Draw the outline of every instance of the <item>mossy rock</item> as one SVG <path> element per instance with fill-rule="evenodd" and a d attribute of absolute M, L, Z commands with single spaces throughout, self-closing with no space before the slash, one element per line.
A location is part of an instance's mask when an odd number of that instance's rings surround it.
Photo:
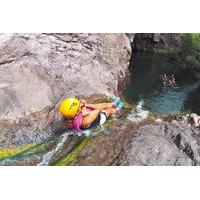
<path fill-rule="evenodd" d="M 66 166 L 70 164 L 78 155 L 87 143 L 88 142 L 88 138 L 84 138 L 71 152 L 66 155 L 67 156 L 57 162 L 52 165 L 56 166 Z"/>
<path fill-rule="evenodd" d="M 19 148 L 21 149 L 16 148 L 10 149 L 6 149 L 0 150 L 0 161 L 1 161 L 8 158 L 13 159 L 19 157 L 23 157 L 28 156 L 35 155 L 48 151 L 52 146 L 52 145 L 56 144 L 56 141 L 52 140 L 50 141 L 46 141 L 42 143 L 34 145 L 32 144 L 25 145 L 21 147 Z"/>
<path fill-rule="evenodd" d="M 24 145 L 19 148 L 13 148 L 0 150 L 0 160 L 4 159 L 5 158 L 13 156 L 21 153 L 31 148 L 32 147 L 34 146 L 30 144 L 28 145 Z"/>

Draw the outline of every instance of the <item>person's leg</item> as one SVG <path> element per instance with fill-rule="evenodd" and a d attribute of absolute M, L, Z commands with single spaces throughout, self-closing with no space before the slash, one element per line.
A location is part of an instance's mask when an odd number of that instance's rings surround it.
<path fill-rule="evenodd" d="M 112 108 L 113 104 L 114 105 L 116 104 L 113 102 L 111 103 L 105 103 L 91 104 L 87 104 L 88 107 L 94 108 L 95 106 L 95 109 L 102 110 L 108 108 Z"/>
<path fill-rule="evenodd" d="M 108 108 L 101 111 L 105 113 L 107 118 L 111 116 L 111 115 L 116 113 L 118 110 L 114 108 Z"/>
<path fill-rule="evenodd" d="M 83 117 L 83 120 L 81 126 L 82 128 L 86 128 L 90 127 L 90 126 L 95 120 L 98 116 L 100 112 L 100 110 L 94 110 L 92 111 L 87 115 Z"/>

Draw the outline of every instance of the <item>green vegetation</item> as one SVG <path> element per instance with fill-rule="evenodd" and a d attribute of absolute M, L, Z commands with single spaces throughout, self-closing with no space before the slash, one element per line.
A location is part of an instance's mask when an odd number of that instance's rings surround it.
<path fill-rule="evenodd" d="M 56 144 L 55 143 L 52 139 L 51 141 L 49 141 L 34 145 L 27 145 L 23 146 L 19 149 L 8 149 L 0 150 L 0 161 L 1 161 L 7 158 L 11 158 L 13 159 L 17 157 L 21 157 L 34 155 L 37 154 L 48 151 L 52 145 Z"/>
<path fill-rule="evenodd" d="M 184 34 L 182 38 L 183 38 L 183 41 L 181 49 L 182 49 L 182 58 L 186 58 L 184 59 L 186 63 L 191 65 L 192 68 L 196 68 L 200 69 L 200 34 Z"/>
<path fill-rule="evenodd" d="M 6 149 L 0 150 L 0 160 L 4 158 L 12 156 L 23 152 L 27 150 L 28 149 L 29 149 L 34 145 L 27 145 L 23 146 L 18 149 L 19 148 Z"/>
<path fill-rule="evenodd" d="M 65 156 L 67 157 L 65 157 L 54 164 L 54 166 L 66 166 L 70 164 L 78 155 L 86 144 L 87 144 L 88 140 L 88 138 L 84 138 L 79 144 L 79 145 L 76 146 L 70 153 Z"/>
<path fill-rule="evenodd" d="M 168 47 L 160 49 L 154 49 L 155 52 L 167 57 L 175 60 L 179 63 L 180 63 L 183 68 L 187 69 L 191 69 L 200 70 L 200 34 L 194 33 L 186 33 L 181 35 L 180 45 L 174 48 Z"/>

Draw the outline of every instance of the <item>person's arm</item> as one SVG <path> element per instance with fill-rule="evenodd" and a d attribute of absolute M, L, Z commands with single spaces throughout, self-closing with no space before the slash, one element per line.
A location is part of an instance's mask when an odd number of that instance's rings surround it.
<path fill-rule="evenodd" d="M 96 105 L 94 104 L 87 104 L 86 102 L 85 106 L 90 108 L 94 110 L 98 109 Z"/>

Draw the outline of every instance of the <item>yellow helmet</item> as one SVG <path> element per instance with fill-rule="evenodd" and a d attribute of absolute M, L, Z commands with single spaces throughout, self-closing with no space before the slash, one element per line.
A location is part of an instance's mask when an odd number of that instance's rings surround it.
<path fill-rule="evenodd" d="M 79 108 L 80 103 L 78 99 L 76 98 L 68 98 L 64 100 L 60 105 L 59 110 L 60 112 L 63 116 L 64 117 L 73 119 L 75 116 Z"/>

